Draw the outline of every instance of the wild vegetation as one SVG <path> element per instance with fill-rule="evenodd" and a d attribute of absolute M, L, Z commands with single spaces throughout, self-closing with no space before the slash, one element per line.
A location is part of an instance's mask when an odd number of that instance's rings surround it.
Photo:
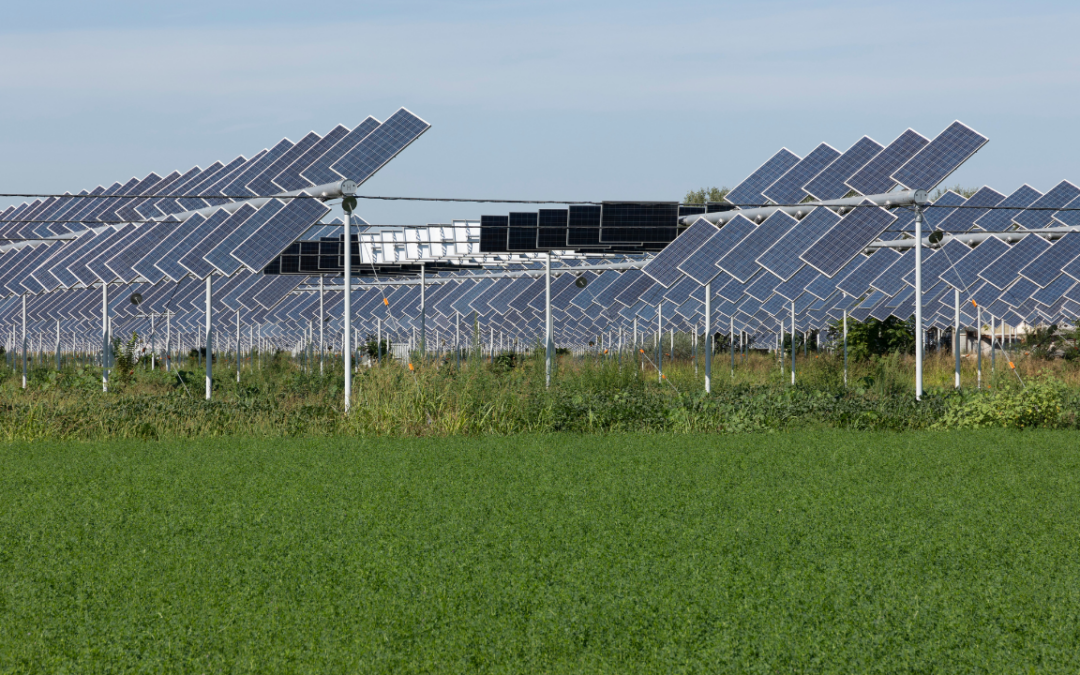
<path fill-rule="evenodd" d="M 982 426 L 1076 428 L 1080 411 L 1080 362 L 1051 357 L 1060 350 L 1040 349 L 1046 337 L 1033 335 L 1030 345 L 982 359 L 982 380 L 974 354 L 963 357 L 961 391 L 953 390 L 953 358 L 948 352 L 930 352 L 924 371 L 926 393 L 920 403 L 913 398 L 913 363 L 903 325 L 861 325 L 849 325 L 849 361 L 846 384 L 843 357 L 796 340 L 796 385 L 791 386 L 790 341 L 785 343 L 783 365 L 775 352 L 736 353 L 734 368 L 724 343 L 713 356 L 713 393 L 704 393 L 704 355 L 692 349 L 689 336 L 679 335 L 673 355 L 665 335 L 662 378 L 658 377 L 655 353 L 559 354 L 551 388 L 545 387 L 543 352 L 501 355 L 494 360 L 476 353 L 413 359 L 413 367 L 384 359 L 383 365 L 361 368 L 354 378 L 352 414 L 343 416 L 343 378 L 339 362 L 327 356 L 321 373 L 317 358 L 264 354 L 243 360 L 238 383 L 233 356 L 215 356 L 213 401 L 204 401 L 203 355 L 195 351 L 170 372 L 148 370 L 145 357 L 127 369 L 118 365 L 107 394 L 102 393 L 100 368 L 66 362 L 58 372 L 47 357 L 32 367 L 27 390 L 9 368 L 0 371 L 0 439 L 185 438 L 227 436 L 290 437 L 346 435 L 421 436 L 573 432 L 724 433 L 825 428 L 875 430 L 909 430 Z M 1052 344 L 1073 349 L 1067 338 Z M 374 341 L 365 348 L 376 355 Z"/>

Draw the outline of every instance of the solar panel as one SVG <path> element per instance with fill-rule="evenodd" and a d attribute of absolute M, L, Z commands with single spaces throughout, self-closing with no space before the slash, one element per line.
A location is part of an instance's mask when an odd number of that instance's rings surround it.
<path fill-rule="evenodd" d="M 1080 259 L 1076 259 L 1066 265 L 1062 269 L 1063 273 L 1075 279 L 1080 280 Z"/>
<path fill-rule="evenodd" d="M 964 210 L 955 208 L 966 204 L 967 200 L 962 196 L 950 190 L 938 197 L 929 208 L 924 210 L 924 234 L 939 228 L 939 224 L 956 212 Z"/>
<path fill-rule="evenodd" d="M 132 266 L 152 249 L 175 227 L 175 223 L 145 223 L 135 231 L 132 241 L 123 249 L 105 262 L 106 266 L 114 272 L 119 279 L 131 281 L 135 273 Z"/>
<path fill-rule="evenodd" d="M 887 193 L 897 183 L 890 175 L 907 162 L 931 142 L 913 129 L 908 129 L 846 181 L 846 185 L 864 195 Z"/>
<path fill-rule="evenodd" d="M 798 257 L 840 220 L 840 216 L 826 208 L 820 207 L 813 210 L 785 235 L 757 258 L 757 262 L 769 271 L 786 280 L 805 264 Z"/>
<path fill-rule="evenodd" d="M 869 206 L 872 202 L 864 201 L 862 207 L 854 208 L 804 253 L 799 257 L 805 262 L 830 277 L 839 271 L 861 251 L 885 231 L 897 219 L 894 215 L 877 206 Z"/>
<path fill-rule="evenodd" d="M 977 219 L 975 225 L 984 230 L 991 232 L 998 232 L 1007 230 L 1015 218 L 1023 211 L 1023 207 L 1027 207 L 1040 197 L 1041 193 L 1027 185 L 1023 185 L 1006 198 L 997 204 L 995 209 Z"/>
<path fill-rule="evenodd" d="M 829 200 L 842 198 L 851 190 L 844 182 L 882 151 L 885 147 L 865 135 L 802 187 L 805 191 L 818 200 Z"/>
<path fill-rule="evenodd" d="M 315 222 L 327 214 L 331 210 L 316 199 L 295 199 L 289 201 L 282 209 L 254 232 L 231 252 L 232 256 L 254 271 L 260 271 L 283 250 Z"/>
<path fill-rule="evenodd" d="M 746 289 L 746 294 L 763 301 L 767 300 L 777 287 L 784 281 L 771 273 L 766 272 L 757 276 L 753 281 Z"/>
<path fill-rule="evenodd" d="M 381 125 L 378 120 L 370 116 L 350 131 L 339 141 L 307 167 L 300 171 L 300 177 L 313 185 L 321 185 L 339 181 L 346 177 L 330 168 L 347 153 L 353 149 L 365 138 Z"/>
<path fill-rule="evenodd" d="M 799 157 L 785 148 L 783 148 L 728 193 L 725 198 L 729 203 L 744 206 L 763 205 L 768 201 L 763 193 L 766 188 L 774 183 L 785 173 L 800 161 Z"/>
<path fill-rule="evenodd" d="M 901 292 L 905 286 L 903 278 L 914 267 L 915 248 L 903 252 L 900 257 L 870 282 L 870 286 L 891 296 L 895 295 Z"/>
<path fill-rule="evenodd" d="M 431 125 L 402 107 L 337 161 L 332 167 L 334 171 L 361 184 L 366 180 L 428 129 Z"/>
<path fill-rule="evenodd" d="M 194 232 L 186 238 L 169 255 L 177 257 L 177 263 L 196 277 L 201 279 L 213 273 L 213 267 L 203 257 L 218 245 L 255 212 L 254 207 L 246 204 L 232 214 L 224 210 L 215 211 L 206 220 L 198 232 Z"/>
<path fill-rule="evenodd" d="M 699 218 L 689 227 L 645 265 L 642 271 L 650 276 L 665 287 L 669 286 L 684 275 L 677 267 L 711 237 L 719 231 L 717 227 L 703 218 Z"/>
<path fill-rule="evenodd" d="M 945 272 L 956 265 L 958 261 L 971 252 L 971 248 L 965 244 L 955 239 L 951 239 L 944 245 L 937 250 L 924 251 L 922 274 L 924 284 L 937 283 Z M 909 285 L 914 285 L 914 269 L 912 268 L 904 277 L 904 282 Z"/>
<path fill-rule="evenodd" d="M 639 245 L 644 243 L 665 245 L 673 241 L 677 234 L 678 218 L 678 204 L 674 202 L 603 202 L 601 211 L 600 244 L 628 244 Z"/>
<path fill-rule="evenodd" d="M 263 168 L 261 172 L 247 183 L 247 189 L 258 195 L 267 196 L 281 192 L 280 188 L 274 183 L 273 178 L 286 169 L 297 159 L 316 144 L 320 140 L 320 136 L 313 132 L 309 132 L 291 147 Z"/>
<path fill-rule="evenodd" d="M 539 209 L 538 214 L 538 232 L 536 240 L 536 247 L 543 250 L 558 249 L 565 249 L 567 245 L 567 231 L 568 209 Z"/>
<path fill-rule="evenodd" d="M 978 273 L 1003 254 L 1009 250 L 1009 246 L 996 237 L 992 237 L 978 244 L 974 249 L 941 275 L 942 281 L 962 291 L 983 282 L 978 278 Z"/>
<path fill-rule="evenodd" d="M 775 288 L 774 292 L 790 301 L 795 300 L 805 292 L 807 284 L 813 282 L 820 274 L 817 270 L 804 266 L 788 280 Z"/>
<path fill-rule="evenodd" d="M 838 157 L 840 153 L 826 143 L 822 143 L 798 163 L 786 172 L 779 179 L 764 190 L 763 194 L 777 204 L 796 204 L 802 201 L 807 195 L 802 186 Z"/>
<path fill-rule="evenodd" d="M 1067 181 L 1061 181 L 1059 184 L 1030 204 L 1030 208 L 1062 208 L 1080 196 L 1080 188 Z M 1049 226 L 1054 217 L 1054 211 L 1043 211 L 1025 210 L 1013 219 L 1022 227 L 1028 229 L 1039 229 Z"/>
<path fill-rule="evenodd" d="M 892 249 L 878 249 L 872 255 L 862 258 L 857 256 L 850 265 L 852 269 L 838 282 L 837 287 L 845 293 L 853 297 L 858 297 L 864 294 L 870 286 L 870 282 L 874 280 L 877 276 L 900 257 L 900 253 Z"/>
<path fill-rule="evenodd" d="M 1041 287 L 1045 287 L 1061 275 L 1064 267 L 1080 256 L 1080 232 L 1069 232 L 1056 241 L 1043 253 L 1019 271 L 1020 275 L 1034 282 Z"/>
<path fill-rule="evenodd" d="M 123 226 L 92 255 L 88 256 L 84 264 L 100 281 L 107 282 L 117 281 L 116 274 L 105 265 L 105 261 L 121 251 L 126 245 L 129 238 L 136 228 L 130 224 Z"/>
<path fill-rule="evenodd" d="M 226 230 L 231 230 L 225 238 L 202 257 L 212 265 L 223 274 L 230 275 L 236 272 L 242 266 L 231 254 L 243 241 L 284 208 L 284 202 L 274 199 L 261 206 L 252 214 L 236 226 L 232 227 L 232 219 L 222 227 Z"/>
<path fill-rule="evenodd" d="M 270 149 L 262 152 L 243 166 L 230 183 L 220 188 L 221 194 L 232 196 L 260 196 L 246 186 L 261 174 L 292 147 L 293 143 L 287 139 L 282 139 Z"/>
<path fill-rule="evenodd" d="M 721 272 L 714 264 L 741 240 L 757 227 L 749 220 L 742 216 L 736 216 L 721 229 L 711 237 L 691 255 L 677 265 L 678 269 L 703 285 L 715 278 Z"/>
<path fill-rule="evenodd" d="M 349 134 L 350 130 L 346 127 L 339 124 L 296 158 L 272 179 L 274 183 L 280 191 L 293 191 L 313 185 L 300 175 Z"/>
<path fill-rule="evenodd" d="M 1065 293 L 1074 287 L 1077 281 L 1067 275 L 1061 274 L 1055 279 L 1047 284 L 1041 289 L 1033 293 L 1031 297 L 1038 303 L 1048 306 L 1064 297 Z"/>
<path fill-rule="evenodd" d="M 965 232 L 971 229 L 978 218 L 990 212 L 990 208 L 967 208 L 971 207 L 990 207 L 998 205 L 1004 200 L 1005 196 L 989 187 L 985 186 L 981 188 L 964 203 L 965 208 L 952 210 L 949 214 L 937 221 L 935 228 L 947 232 Z M 928 209 L 928 213 L 935 209 Z"/>
<path fill-rule="evenodd" d="M 996 259 L 979 273 L 980 277 L 999 289 L 1003 289 L 1012 284 L 1019 274 L 1020 270 L 1046 251 L 1051 245 L 1043 239 L 1037 236 L 1028 236 L 1011 246 L 1010 250 Z"/>
<path fill-rule="evenodd" d="M 1039 288 L 1034 282 L 1024 278 L 1018 278 L 1002 293 L 1001 298 L 1012 307 L 1018 307 L 1027 302 Z"/>
<path fill-rule="evenodd" d="M 805 290 L 819 299 L 824 300 L 834 293 L 838 279 L 834 278 L 830 278 L 820 274 L 806 285 Z"/>
<path fill-rule="evenodd" d="M 571 205 L 569 209 L 567 246 L 571 247 L 600 246 L 600 232 L 602 209 L 601 205 Z"/>
<path fill-rule="evenodd" d="M 510 250 L 535 250 L 537 241 L 538 213 L 512 212 L 509 215 L 509 227 L 506 248 Z"/>
<path fill-rule="evenodd" d="M 777 211 L 760 224 L 757 228 L 737 244 L 716 263 L 718 267 L 741 282 L 749 280 L 761 267 L 756 259 L 794 228 L 801 226 L 794 218 L 781 211 Z"/>
<path fill-rule="evenodd" d="M 906 163 L 891 175 L 895 181 L 910 189 L 923 189 L 930 190 L 946 178 L 976 152 L 987 142 L 987 138 L 976 132 L 957 120 L 934 139 Z"/>

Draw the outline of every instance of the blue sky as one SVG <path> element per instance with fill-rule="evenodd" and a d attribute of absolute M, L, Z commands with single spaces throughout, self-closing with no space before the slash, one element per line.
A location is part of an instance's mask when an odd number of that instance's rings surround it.
<path fill-rule="evenodd" d="M 311 129 L 323 134 L 339 122 L 352 127 L 369 114 L 382 119 L 404 105 L 434 125 L 430 131 L 361 188 L 367 194 L 554 199 L 678 199 L 691 187 L 735 184 L 782 146 L 803 155 L 823 140 L 842 150 L 866 133 L 885 144 L 909 126 L 931 137 L 957 118 L 988 136 L 991 142 L 948 181 L 1012 191 L 1024 182 L 1044 191 L 1064 178 L 1080 182 L 1077 164 L 1080 57 L 1073 38 L 1080 23 L 1080 4 L 1052 2 L 632 2 L 360 2 L 347 5 L 196 0 L 159 8 L 156 3 L 39 1 L 6 7 L 0 37 L 0 192 L 64 192 L 252 154 L 284 137 L 296 140 Z M 373 223 L 414 224 L 506 212 L 504 205 L 367 203 L 358 212 Z"/>

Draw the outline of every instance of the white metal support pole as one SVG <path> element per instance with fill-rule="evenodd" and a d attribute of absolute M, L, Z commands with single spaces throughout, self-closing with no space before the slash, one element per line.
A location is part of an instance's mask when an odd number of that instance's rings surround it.
<path fill-rule="evenodd" d="M 661 300 L 658 304 L 657 322 L 656 345 L 656 352 L 658 376 L 658 381 L 662 381 L 663 377 L 662 369 L 663 367 L 662 340 L 663 312 L 663 303 Z"/>
<path fill-rule="evenodd" d="M 454 342 L 456 358 L 455 358 L 457 367 L 460 369 L 461 361 L 460 326 L 461 316 L 460 312 L 455 312 L 455 335 Z"/>
<path fill-rule="evenodd" d="M 342 349 L 344 373 L 344 413 L 348 416 L 351 406 L 352 372 L 352 307 L 351 253 L 352 215 L 351 217 L 351 208 L 344 211 L 344 257 L 343 264 L 344 292 L 343 345 Z"/>
<path fill-rule="evenodd" d="M 981 341 L 982 329 L 981 306 L 976 305 L 977 315 L 976 329 L 977 333 L 976 337 L 977 359 L 977 389 L 981 389 L 982 377 L 982 346 Z"/>
<path fill-rule="evenodd" d="M 961 386 L 961 357 L 960 352 L 961 348 L 960 335 L 960 294 L 959 289 L 954 289 L 954 329 L 953 333 L 954 373 L 954 385 L 955 389 L 959 390 Z"/>
<path fill-rule="evenodd" d="M 324 311 L 324 278 L 321 274 L 319 277 L 319 363 L 320 377 L 324 374 L 325 336 L 324 333 L 325 320 Z"/>
<path fill-rule="evenodd" d="M 241 343 L 240 322 L 240 313 L 237 309 L 235 319 L 235 344 L 236 352 L 235 356 L 236 374 L 236 380 L 238 384 L 240 381 L 241 359 L 241 351 L 240 347 Z"/>
<path fill-rule="evenodd" d="M 171 370 L 171 357 L 170 353 L 171 343 L 171 311 L 166 312 L 167 327 L 165 349 L 165 367 L 167 373 Z"/>
<path fill-rule="evenodd" d="M 26 293 L 24 292 L 21 297 L 22 305 L 21 303 L 22 345 L 22 362 L 23 367 L 22 378 L 22 388 L 27 389 L 27 371 L 28 367 L 27 360 L 27 331 L 26 308 Z"/>
<path fill-rule="evenodd" d="M 102 340 L 103 344 L 102 353 L 102 378 L 103 392 L 108 392 L 108 371 L 109 361 L 108 357 L 110 348 L 109 321 L 109 308 L 108 287 L 108 283 L 102 283 Z"/>
<path fill-rule="evenodd" d="M 844 386 L 848 387 L 848 324 L 847 326 L 848 313 L 845 308 L 843 315 L 843 345 L 844 379 Z"/>
<path fill-rule="evenodd" d="M 995 340 L 996 330 L 995 317 L 991 315 L 990 322 L 990 329 L 991 327 L 990 336 L 991 339 L 990 344 L 990 354 L 991 358 L 990 361 L 991 366 L 990 377 L 990 384 L 992 387 L 995 368 Z"/>
<path fill-rule="evenodd" d="M 155 321 L 156 315 L 152 313 L 150 317 L 151 319 L 151 370 L 156 370 L 156 332 Z"/>
<path fill-rule="evenodd" d="M 916 202 L 915 209 L 915 230 L 914 234 L 915 242 L 914 282 L 915 318 L 915 399 L 920 402 L 923 392 L 923 344 L 924 336 L 922 310 L 922 236 L 923 214 L 922 206 Z"/>
<path fill-rule="evenodd" d="M 553 361 L 553 329 L 551 303 L 551 255 L 550 252 L 545 255 L 545 377 L 546 387 L 550 387 Z"/>
<path fill-rule="evenodd" d="M 205 280 L 205 336 L 204 340 L 205 350 L 205 397 L 207 401 L 211 401 L 212 382 L 213 343 L 212 324 L 212 284 L 213 274 L 208 274 Z"/>
<path fill-rule="evenodd" d="M 425 362 L 427 353 L 426 350 L 426 266 L 421 263 L 420 278 L 420 338 L 419 342 L 420 358 L 421 363 Z"/>
<path fill-rule="evenodd" d="M 377 363 L 381 365 L 382 353 L 382 319 L 377 317 Z"/>
<path fill-rule="evenodd" d="M 711 372 L 713 349 L 712 312 L 711 299 L 712 295 L 711 288 L 711 279 L 705 286 L 705 292 L 704 327 L 706 339 L 705 342 L 705 389 L 706 393 L 711 392 Z"/>
<path fill-rule="evenodd" d="M 60 324 L 59 318 L 57 319 L 55 324 L 56 328 L 55 355 L 56 368 L 58 372 L 61 367 L 60 347 L 61 343 Z"/>
<path fill-rule="evenodd" d="M 796 355 L 796 343 L 795 338 L 796 334 L 795 315 L 795 305 L 793 301 L 791 304 L 791 361 L 790 365 L 791 377 L 791 383 L 793 387 L 795 385 Z"/>

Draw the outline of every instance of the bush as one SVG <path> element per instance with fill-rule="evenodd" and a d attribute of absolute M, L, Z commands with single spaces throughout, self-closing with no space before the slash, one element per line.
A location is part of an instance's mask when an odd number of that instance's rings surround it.
<path fill-rule="evenodd" d="M 1063 407 L 1067 387 L 1061 382 L 1051 377 L 1029 379 L 1026 385 L 1018 389 L 1010 385 L 991 391 L 974 392 L 964 395 L 958 394 L 950 399 L 943 420 L 935 427 L 945 429 L 972 429 L 994 427 L 1021 429 L 1036 427 L 1056 428 L 1064 422 Z"/>

